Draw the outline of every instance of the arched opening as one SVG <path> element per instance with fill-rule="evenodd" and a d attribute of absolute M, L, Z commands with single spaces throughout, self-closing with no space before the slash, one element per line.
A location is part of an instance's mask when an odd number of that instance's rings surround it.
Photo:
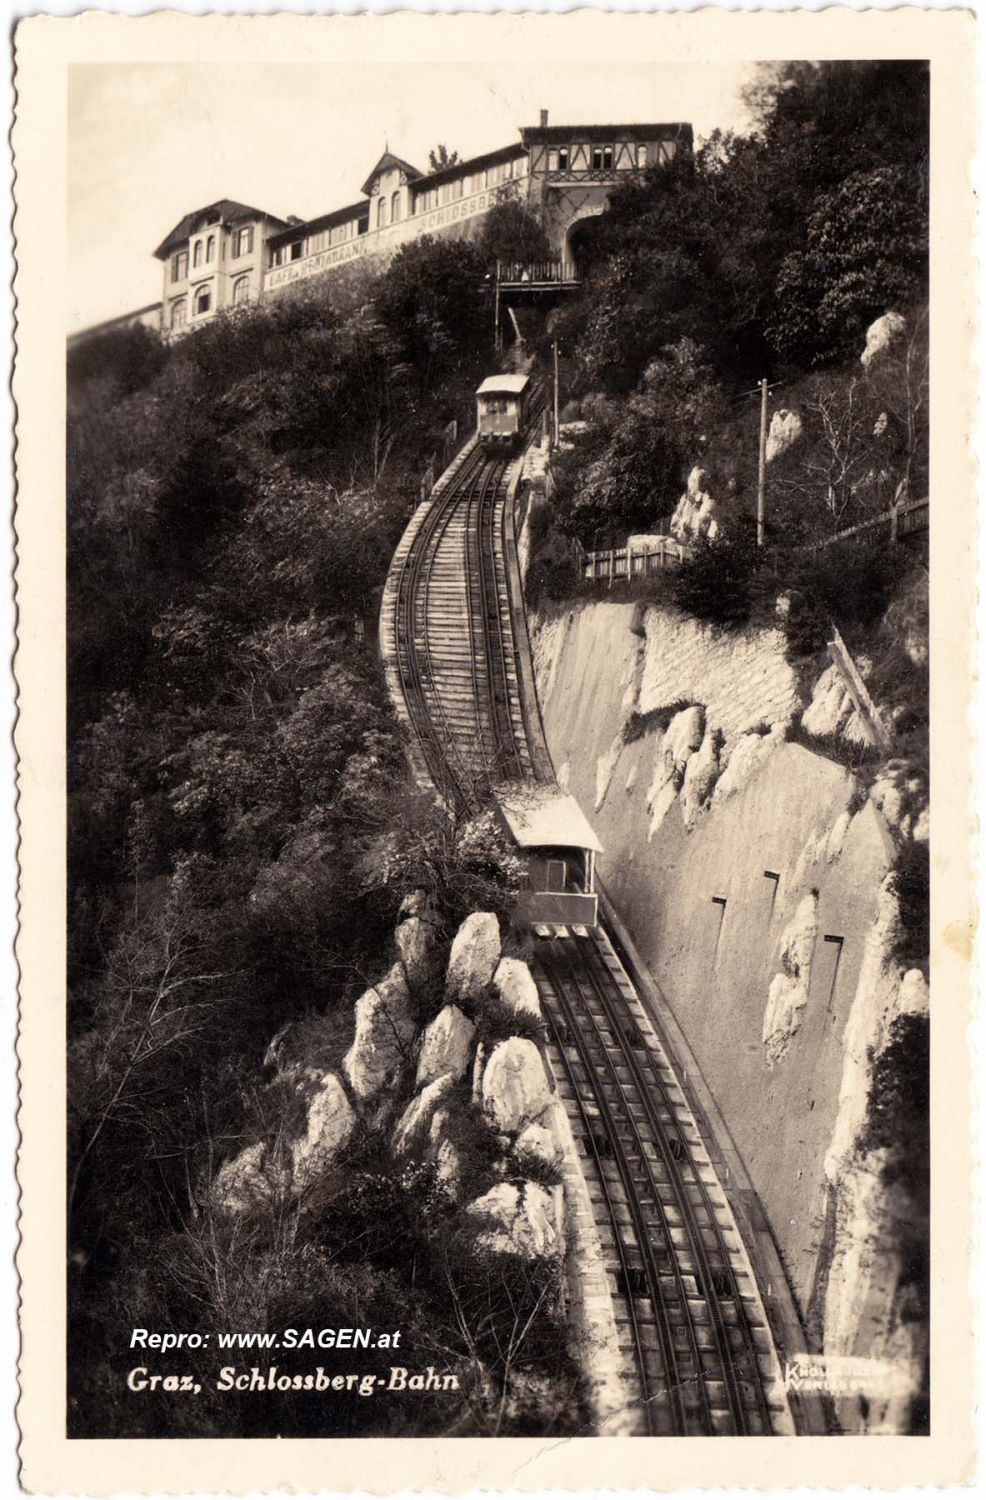
<path fill-rule="evenodd" d="M 381 196 L 378 201 L 377 208 L 377 228 L 380 229 L 386 226 L 387 222 L 387 201 L 385 197 Z"/>
<path fill-rule="evenodd" d="M 216 239 L 215 235 L 209 235 L 207 240 L 206 249 L 206 259 L 207 263 L 211 263 L 215 258 Z"/>
<path fill-rule="evenodd" d="M 207 313 L 211 310 L 211 289 L 208 285 L 199 288 L 195 294 L 194 303 L 194 313 L 197 317 Z"/>
<path fill-rule="evenodd" d="M 574 266 L 577 275 L 582 275 L 588 262 L 592 260 L 592 251 L 593 241 L 598 231 L 598 222 L 603 210 L 602 205 L 586 213 L 569 225 L 564 240 L 563 259 Z"/>
<path fill-rule="evenodd" d="M 401 219 L 401 207 L 400 190 L 393 192 L 391 199 L 391 222 L 396 223 Z"/>
<path fill-rule="evenodd" d="M 241 305 L 249 301 L 250 297 L 250 280 L 249 276 L 241 276 L 234 282 L 232 290 L 232 304 L 235 306 Z"/>
<path fill-rule="evenodd" d="M 170 315 L 170 327 L 172 331 L 176 330 L 185 324 L 186 320 L 186 299 L 183 297 L 175 299 L 171 304 Z"/>

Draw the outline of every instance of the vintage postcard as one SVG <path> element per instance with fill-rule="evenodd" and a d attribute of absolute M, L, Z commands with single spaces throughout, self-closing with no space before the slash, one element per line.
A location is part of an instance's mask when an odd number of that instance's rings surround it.
<path fill-rule="evenodd" d="M 972 17 L 964 12 L 541 14 L 27 19 L 16 29 L 17 569 L 21 872 L 22 1479 L 29 1492 L 620 1488 L 949 1485 L 972 1475 L 971 1080 L 967 1048 L 973 935 L 970 704 L 974 646 Z"/>

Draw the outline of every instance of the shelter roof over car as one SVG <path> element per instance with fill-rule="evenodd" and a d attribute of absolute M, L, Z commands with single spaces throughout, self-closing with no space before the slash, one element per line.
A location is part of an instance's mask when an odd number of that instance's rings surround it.
<path fill-rule="evenodd" d="M 519 847 L 570 847 L 602 852 L 602 847 L 592 827 L 576 800 L 557 786 L 525 782 L 502 785 L 494 794 L 499 808 L 510 832 Z"/>

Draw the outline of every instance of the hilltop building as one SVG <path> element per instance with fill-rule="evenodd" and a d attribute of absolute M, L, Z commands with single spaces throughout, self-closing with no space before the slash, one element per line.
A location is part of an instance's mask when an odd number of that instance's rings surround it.
<path fill-rule="evenodd" d="M 603 212 L 612 189 L 628 176 L 693 151 L 692 126 L 682 123 L 551 125 L 544 110 L 537 126 L 522 128 L 515 144 L 425 174 L 386 149 L 364 182 L 360 200 L 310 220 L 284 219 L 227 198 L 185 215 L 153 252 L 162 264 L 163 282 L 161 303 L 74 336 L 70 343 L 128 322 L 145 322 L 172 339 L 228 310 L 276 296 L 310 278 L 325 276 L 364 258 L 388 259 L 403 245 L 420 236 L 471 237 L 479 233 L 488 210 L 505 194 L 513 195 L 541 220 L 554 258 L 573 276 L 578 260 L 580 227 Z"/>

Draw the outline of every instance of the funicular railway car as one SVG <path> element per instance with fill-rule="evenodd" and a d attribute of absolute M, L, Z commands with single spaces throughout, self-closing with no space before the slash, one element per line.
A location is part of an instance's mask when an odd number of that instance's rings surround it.
<path fill-rule="evenodd" d="M 598 913 L 598 897 L 595 891 L 595 859 L 602 849 L 595 833 L 575 799 L 556 786 L 526 782 L 508 784 L 497 791 L 496 804 L 506 828 L 524 856 L 527 867 L 527 886 L 521 891 L 516 910 L 516 920 L 522 924 L 558 923 L 596 926 Z"/>
<path fill-rule="evenodd" d="M 531 382 L 527 374 L 499 374 L 487 377 L 476 391 L 477 411 L 477 429 L 479 444 L 485 452 L 501 454 L 514 452 L 521 443 L 528 419 Z"/>

